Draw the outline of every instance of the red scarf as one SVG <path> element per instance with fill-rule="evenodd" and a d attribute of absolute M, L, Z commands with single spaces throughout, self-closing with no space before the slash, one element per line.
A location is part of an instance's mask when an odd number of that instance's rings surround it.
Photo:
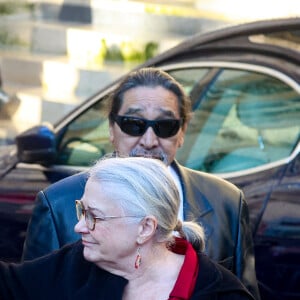
<path fill-rule="evenodd" d="M 170 250 L 175 253 L 185 255 L 185 258 L 182 267 L 180 271 L 176 282 L 172 291 L 169 296 L 169 300 L 189 300 L 194 290 L 198 274 L 199 266 L 198 257 L 194 249 L 191 244 L 184 239 L 180 238 L 175 238 L 175 244 L 171 246 Z"/>

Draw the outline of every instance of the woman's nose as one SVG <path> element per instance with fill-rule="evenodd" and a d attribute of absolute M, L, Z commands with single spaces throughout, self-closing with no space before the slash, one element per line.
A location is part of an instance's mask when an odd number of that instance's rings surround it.
<path fill-rule="evenodd" d="M 89 230 L 85 221 L 85 219 L 83 216 L 77 223 L 74 227 L 74 231 L 77 233 L 81 234 L 84 233 L 88 233 L 89 231 Z"/>

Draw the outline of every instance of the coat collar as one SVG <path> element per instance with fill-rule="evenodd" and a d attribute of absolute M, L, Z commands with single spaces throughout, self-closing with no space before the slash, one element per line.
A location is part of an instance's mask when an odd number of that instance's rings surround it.
<path fill-rule="evenodd" d="M 207 181 L 206 174 L 202 172 L 198 172 L 180 165 L 175 159 L 171 165 L 178 175 L 180 179 L 182 189 L 183 199 L 183 211 L 185 220 L 193 220 L 200 223 L 205 226 L 206 236 L 208 237 L 213 233 L 213 229 L 210 223 L 206 221 L 206 217 L 210 216 L 214 211 L 214 210 L 205 194 L 202 192 L 206 190 L 205 186 Z"/>
<path fill-rule="evenodd" d="M 183 197 L 184 207 L 185 211 L 189 213 L 186 217 L 194 216 L 201 217 L 213 212 L 213 209 L 205 195 L 202 193 L 201 186 L 205 184 L 205 179 L 201 172 L 195 172 L 195 171 L 182 166 L 176 161 L 172 161 L 174 162 L 170 165 L 174 168 L 180 179 L 181 184 L 183 193 Z"/>

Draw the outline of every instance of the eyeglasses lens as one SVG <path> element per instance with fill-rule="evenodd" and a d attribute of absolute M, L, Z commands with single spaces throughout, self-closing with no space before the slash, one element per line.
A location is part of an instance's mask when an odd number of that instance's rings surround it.
<path fill-rule="evenodd" d="M 79 200 L 77 200 L 75 201 L 76 207 L 76 213 L 78 221 L 79 221 L 84 214 L 84 210 L 82 204 Z"/>
<path fill-rule="evenodd" d="M 154 133 L 155 131 L 156 135 L 162 138 L 167 138 L 175 135 L 178 131 L 180 127 L 180 123 L 179 120 L 159 120 L 161 121 L 157 121 L 154 128 Z"/>
<path fill-rule="evenodd" d="M 144 122 L 144 120 L 133 118 L 128 118 L 126 117 L 122 119 L 121 124 L 121 130 L 125 131 L 124 132 L 133 136 L 140 136 L 144 134 L 146 130 L 146 122 Z"/>
<path fill-rule="evenodd" d="M 181 123 L 180 120 L 175 119 L 157 120 L 148 120 L 140 118 L 133 117 L 119 116 L 115 116 L 115 120 L 120 127 L 122 131 L 132 136 L 141 136 L 147 131 L 148 127 L 152 127 L 156 135 L 161 138 L 167 138 L 175 135 L 178 131 Z"/>
<path fill-rule="evenodd" d="M 85 211 L 85 220 L 87 225 L 90 230 L 94 230 L 95 226 L 95 220 L 94 218 L 89 211 Z"/>
<path fill-rule="evenodd" d="M 85 221 L 87 226 L 90 230 L 93 230 L 94 228 L 94 219 L 90 212 L 89 211 L 84 209 L 82 202 L 80 200 L 76 200 L 76 212 L 78 221 L 80 221 L 82 217 L 85 217 Z"/>

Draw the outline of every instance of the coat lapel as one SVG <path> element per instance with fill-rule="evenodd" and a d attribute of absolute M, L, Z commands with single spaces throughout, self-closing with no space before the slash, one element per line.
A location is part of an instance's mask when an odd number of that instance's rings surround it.
<path fill-rule="evenodd" d="M 185 220 L 193 220 L 198 222 L 202 224 L 205 228 L 206 236 L 210 236 L 213 230 L 212 226 L 207 222 L 207 218 L 213 214 L 214 212 L 213 208 L 210 204 L 205 194 L 203 195 L 201 186 L 205 186 L 205 176 L 201 177 L 201 172 L 197 172 L 193 170 L 186 168 L 182 166 L 176 161 L 172 162 L 172 166 L 179 176 L 182 188 L 183 196 L 183 204 L 184 216 Z"/>

